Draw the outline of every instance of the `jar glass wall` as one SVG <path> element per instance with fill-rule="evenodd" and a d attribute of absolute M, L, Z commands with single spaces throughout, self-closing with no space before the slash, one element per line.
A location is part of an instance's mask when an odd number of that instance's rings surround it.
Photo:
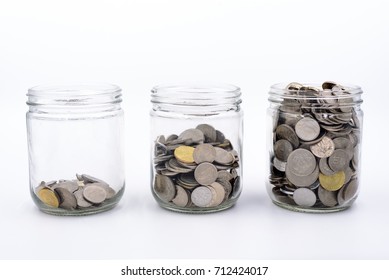
<path fill-rule="evenodd" d="M 271 87 L 269 95 L 268 124 L 268 143 L 270 176 L 267 182 L 267 191 L 274 203 L 279 206 L 292 210 L 306 212 L 334 212 L 349 208 L 358 196 L 360 181 L 360 161 L 363 113 L 360 107 L 362 90 L 357 86 L 340 85 L 332 82 L 326 82 L 321 85 L 292 83 L 288 84 L 278 84 Z"/>
<path fill-rule="evenodd" d="M 74 86 L 41 86 L 28 89 L 28 100 L 29 110 L 26 114 L 29 157 L 30 185 L 30 191 L 35 204 L 44 212 L 57 215 L 83 215 L 96 213 L 110 209 L 116 205 L 123 195 L 125 183 L 123 144 L 123 112 L 121 108 L 122 95 L 119 87 L 112 85 L 78 85 Z"/>
<path fill-rule="evenodd" d="M 238 87 L 230 85 L 195 85 L 175 85 L 157 86 L 152 89 L 151 132 L 151 177 L 150 181 L 152 193 L 157 202 L 164 208 L 180 212 L 196 213 L 214 212 L 229 208 L 235 204 L 241 192 L 242 180 L 242 156 L 243 113 L 240 107 L 241 99 L 241 93 Z"/>

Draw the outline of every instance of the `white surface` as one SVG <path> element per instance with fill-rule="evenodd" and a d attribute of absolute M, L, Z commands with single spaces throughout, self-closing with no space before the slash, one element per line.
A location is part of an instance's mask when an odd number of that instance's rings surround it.
<path fill-rule="evenodd" d="M 0 149 L 1 192 L 0 199 L 0 259 L 110 259 L 151 258 L 360 259 L 389 259 L 388 185 L 387 172 L 388 146 L 387 84 L 389 69 L 389 19 L 384 1 L 247 1 L 209 1 L 0 1 L 0 92 L 1 98 L 0 121 L 1 126 Z M 57 217 L 41 213 L 33 203 L 28 190 L 28 168 L 25 121 L 25 94 L 28 88 L 37 84 L 94 81 L 115 83 L 123 88 L 126 117 L 127 190 L 118 207 L 106 213 L 83 217 Z M 273 206 L 264 189 L 267 173 L 266 158 L 265 111 L 267 107 L 267 92 L 271 84 L 279 82 L 324 80 L 358 84 L 363 88 L 365 119 L 362 165 L 362 181 L 360 197 L 352 208 L 345 212 L 323 215 L 295 213 Z M 162 210 L 154 201 L 149 189 L 149 91 L 154 84 L 195 80 L 233 83 L 242 87 L 245 117 L 244 154 L 244 190 L 235 208 L 220 213 L 207 215 L 185 215 Z"/>

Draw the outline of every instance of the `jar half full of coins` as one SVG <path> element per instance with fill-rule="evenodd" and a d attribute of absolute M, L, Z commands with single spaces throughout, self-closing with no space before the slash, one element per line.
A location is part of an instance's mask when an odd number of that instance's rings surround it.
<path fill-rule="evenodd" d="M 157 86 L 152 89 L 151 130 L 151 190 L 154 197 L 161 207 L 178 212 L 195 213 L 215 212 L 227 209 L 234 205 L 241 193 L 242 179 L 242 153 L 243 113 L 240 106 L 241 102 L 241 92 L 238 87 L 231 85 L 187 84 L 183 85 L 173 85 Z"/>
<path fill-rule="evenodd" d="M 276 84 L 271 87 L 269 95 L 268 123 L 269 178 L 267 182 L 267 191 L 274 203 L 279 206 L 292 210 L 304 212 L 334 212 L 346 209 L 351 206 L 358 196 L 360 185 L 360 161 L 363 113 L 360 107 L 362 102 L 361 96 L 362 92 L 361 88 L 357 86 L 340 84 L 333 82 L 325 82 L 321 84 L 303 84 L 294 82 L 289 84 Z"/>
<path fill-rule="evenodd" d="M 117 204 L 123 195 L 125 183 L 123 145 L 123 112 L 121 108 L 122 94 L 120 88 L 114 85 L 73 85 L 69 86 L 40 86 L 29 89 L 28 94 L 27 130 L 28 142 L 30 179 L 29 177 L 30 192 L 34 202 L 42 212 L 57 215 L 84 215 L 97 213 L 111 209 Z"/>

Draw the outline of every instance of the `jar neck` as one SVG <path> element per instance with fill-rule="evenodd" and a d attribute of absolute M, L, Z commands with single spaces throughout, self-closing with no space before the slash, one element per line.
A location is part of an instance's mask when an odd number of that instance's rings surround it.
<path fill-rule="evenodd" d="M 122 100 L 122 95 L 121 90 L 118 86 L 112 85 L 72 85 L 70 86 L 39 86 L 29 89 L 27 94 L 28 98 L 27 103 L 30 113 L 55 114 L 90 114 L 111 111 L 120 110 L 120 104 Z"/>
<path fill-rule="evenodd" d="M 240 111 L 241 97 L 241 92 L 239 87 L 224 84 L 220 85 L 214 85 L 200 84 L 192 85 L 169 85 L 157 86 L 152 89 L 151 101 L 152 103 L 152 110 L 157 111 L 170 112 L 179 114 L 203 116 L 206 115 L 215 115 L 232 111 Z"/>
<path fill-rule="evenodd" d="M 273 106 L 284 105 L 292 106 L 296 108 L 317 108 L 334 109 L 339 108 L 339 109 L 351 107 L 358 108 L 363 101 L 361 97 L 363 91 L 359 86 L 351 85 L 337 85 L 331 88 L 322 89 L 322 85 L 316 84 L 305 84 L 300 88 L 301 84 L 297 84 L 297 86 L 289 84 L 275 84 L 270 89 L 268 99 Z"/>

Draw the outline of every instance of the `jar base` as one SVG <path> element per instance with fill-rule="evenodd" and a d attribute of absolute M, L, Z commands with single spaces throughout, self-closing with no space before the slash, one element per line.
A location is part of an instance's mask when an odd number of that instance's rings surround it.
<path fill-rule="evenodd" d="M 164 209 L 175 212 L 189 214 L 206 214 L 219 212 L 224 211 L 231 208 L 235 205 L 235 202 L 231 203 L 230 203 L 222 205 L 218 207 L 210 208 L 186 208 L 173 206 L 168 204 L 164 204 L 160 203 L 159 206 Z"/>
<path fill-rule="evenodd" d="M 333 213 L 343 211 L 349 208 L 350 208 L 351 204 L 348 204 L 344 206 L 340 206 L 329 208 L 324 208 L 318 207 L 314 208 L 310 207 L 304 207 L 296 205 L 292 205 L 279 202 L 273 200 L 272 202 L 276 205 L 280 207 L 291 211 L 305 213 L 315 213 L 320 214 L 329 213 Z"/>
<path fill-rule="evenodd" d="M 108 211 L 114 208 L 118 203 L 123 195 L 124 191 L 124 186 L 113 198 L 104 202 L 100 205 L 81 209 L 67 210 L 69 209 L 56 208 L 48 206 L 41 201 L 33 193 L 33 199 L 35 203 L 38 207 L 41 212 L 52 215 L 59 216 L 84 216 L 96 214 Z"/>

